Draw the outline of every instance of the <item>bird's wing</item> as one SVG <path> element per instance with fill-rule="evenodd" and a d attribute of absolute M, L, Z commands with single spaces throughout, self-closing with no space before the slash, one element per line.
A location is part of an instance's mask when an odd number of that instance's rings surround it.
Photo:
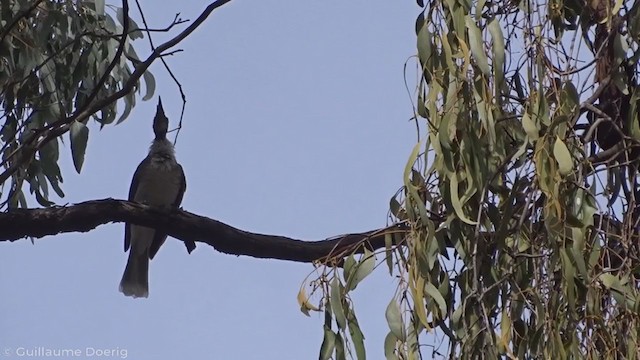
<path fill-rule="evenodd" d="M 179 207 L 183 199 L 183 196 L 186 190 L 186 179 L 184 175 L 184 171 L 180 165 L 177 166 L 179 166 L 179 170 L 181 174 L 181 188 L 178 196 L 174 205 L 177 209 Z M 196 248 L 195 242 L 192 240 L 184 240 L 184 243 L 187 250 L 189 254 Z"/>
<path fill-rule="evenodd" d="M 137 191 L 140 180 L 141 174 L 144 167 L 146 167 L 149 162 L 149 158 L 147 157 L 139 164 L 134 173 L 132 181 L 129 192 L 128 201 L 134 201 L 135 195 Z M 131 226 L 129 223 L 125 223 L 124 252 L 128 251 L 130 247 L 131 231 Z"/>
<path fill-rule="evenodd" d="M 183 169 L 180 164 L 178 164 L 174 171 L 180 178 L 179 190 L 178 190 L 176 198 L 172 204 L 172 207 L 177 209 L 181 203 L 186 189 L 186 180 Z M 164 233 L 156 231 L 151 245 L 149 251 L 149 256 L 151 260 L 154 257 L 163 243 L 166 241 L 167 235 Z M 195 243 L 191 242 L 194 245 L 192 246 L 185 241 L 185 244 L 189 253 L 195 248 Z"/>
<path fill-rule="evenodd" d="M 182 166 L 179 164 L 177 164 L 177 171 L 179 171 L 181 179 L 180 180 L 180 188 L 178 194 L 174 203 L 173 204 L 174 207 L 177 208 L 179 207 L 183 199 L 184 194 L 186 190 L 186 180 Z"/>

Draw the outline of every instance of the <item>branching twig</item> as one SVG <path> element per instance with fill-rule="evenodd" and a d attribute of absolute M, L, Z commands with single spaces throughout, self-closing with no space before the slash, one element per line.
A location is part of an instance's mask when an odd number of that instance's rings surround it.
<path fill-rule="evenodd" d="M 181 128 L 182 128 L 183 119 L 186 106 L 186 96 L 184 92 L 181 84 L 176 77 L 163 57 L 160 59 L 168 73 L 178 87 L 182 100 L 182 107 L 178 125 L 174 140 L 174 146 L 176 145 L 178 136 Z M 148 25 L 141 6 L 139 0 L 135 0 L 144 25 L 148 28 Z M 155 50 L 155 46 L 152 39 L 151 34 L 147 31 L 147 37 L 149 41 L 152 50 Z M 174 21 L 178 18 L 178 13 Z"/>

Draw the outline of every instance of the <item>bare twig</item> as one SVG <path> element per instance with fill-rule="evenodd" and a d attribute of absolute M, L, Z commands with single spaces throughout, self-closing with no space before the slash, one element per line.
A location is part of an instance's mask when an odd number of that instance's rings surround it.
<path fill-rule="evenodd" d="M 177 139 L 180 131 L 182 127 L 183 119 L 186 106 L 186 96 L 184 92 L 183 88 L 181 84 L 163 57 L 160 59 L 168 73 L 178 87 L 182 100 L 182 107 L 179 122 L 174 139 L 174 147 L 177 143 Z M 148 28 L 148 25 L 141 6 L 139 0 L 135 0 L 144 25 Z M 151 34 L 147 31 L 147 37 L 149 41 L 152 50 L 155 50 L 155 46 L 152 39 Z M 176 15 L 177 20 L 178 15 Z"/>

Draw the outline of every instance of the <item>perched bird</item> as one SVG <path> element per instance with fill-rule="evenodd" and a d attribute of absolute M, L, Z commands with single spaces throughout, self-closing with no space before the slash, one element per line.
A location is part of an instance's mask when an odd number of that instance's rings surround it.
<path fill-rule="evenodd" d="M 153 206 L 169 208 L 175 208 L 179 207 L 186 189 L 186 182 L 182 166 L 177 163 L 174 152 L 174 146 L 166 137 L 168 126 L 168 120 L 164 113 L 160 98 L 153 124 L 155 138 L 150 147 L 148 155 L 139 165 L 134 174 L 129 193 L 129 200 Z M 118 289 L 126 296 L 139 297 L 148 297 L 148 276 L 149 260 L 153 258 L 167 238 L 166 234 L 151 228 L 125 223 L 124 249 L 129 251 L 128 261 Z"/>

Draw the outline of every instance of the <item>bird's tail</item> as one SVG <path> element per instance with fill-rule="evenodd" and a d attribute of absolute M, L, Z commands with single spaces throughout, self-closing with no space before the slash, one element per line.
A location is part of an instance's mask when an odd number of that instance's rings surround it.
<path fill-rule="evenodd" d="M 148 275 L 149 261 L 148 252 L 137 253 L 133 247 L 129 251 L 128 261 L 119 286 L 119 291 L 123 293 L 126 296 L 130 296 L 134 298 L 140 297 L 144 298 L 148 298 Z"/>

